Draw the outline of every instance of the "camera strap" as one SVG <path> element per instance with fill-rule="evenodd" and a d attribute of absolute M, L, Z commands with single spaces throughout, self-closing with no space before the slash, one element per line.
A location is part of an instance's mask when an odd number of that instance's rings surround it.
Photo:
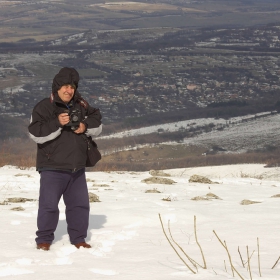
<path fill-rule="evenodd" d="M 88 109 L 89 105 L 87 101 L 81 97 L 79 97 L 77 101 L 86 109 Z"/>
<path fill-rule="evenodd" d="M 81 134 L 82 138 L 86 141 L 88 149 L 89 149 L 89 141 L 88 137 L 84 134 Z"/>

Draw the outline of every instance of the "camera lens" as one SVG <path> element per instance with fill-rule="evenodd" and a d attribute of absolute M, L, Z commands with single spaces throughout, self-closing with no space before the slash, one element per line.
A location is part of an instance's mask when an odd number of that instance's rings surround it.
<path fill-rule="evenodd" d="M 72 117 L 72 121 L 77 122 L 79 119 L 78 115 L 73 115 Z"/>

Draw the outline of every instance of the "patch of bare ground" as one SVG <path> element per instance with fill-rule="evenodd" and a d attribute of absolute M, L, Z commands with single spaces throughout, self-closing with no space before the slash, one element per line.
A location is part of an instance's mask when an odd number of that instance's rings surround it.
<path fill-rule="evenodd" d="M 187 8 L 183 7 L 179 7 L 175 5 L 156 3 L 156 4 L 141 2 L 135 2 L 131 1 L 125 2 L 118 1 L 120 2 L 108 2 L 104 4 L 93 4 L 90 6 L 95 6 L 103 8 L 110 10 L 119 11 L 139 11 L 147 13 L 159 12 L 160 11 L 176 11 L 180 9 L 181 11 L 188 12 L 196 12 L 203 13 L 207 12 L 202 9 Z"/>
<path fill-rule="evenodd" d="M 102 202 L 99 200 L 99 196 L 98 196 L 95 194 L 91 192 L 89 192 L 89 202 Z"/>
<path fill-rule="evenodd" d="M 171 175 L 162 171 L 163 170 L 150 170 L 149 173 L 150 175 L 155 176 L 170 177 Z"/>
<path fill-rule="evenodd" d="M 190 199 L 196 201 L 206 200 L 210 200 L 217 199 L 221 200 L 221 198 L 216 195 L 212 193 L 209 193 L 204 196 L 197 196 Z"/>
<path fill-rule="evenodd" d="M 26 210 L 22 207 L 21 206 L 17 207 L 14 207 L 9 210 L 16 211 L 22 211 Z"/>
<path fill-rule="evenodd" d="M 7 198 L 7 201 L 11 203 L 24 203 L 30 201 L 34 201 L 34 199 L 30 199 L 21 197 L 15 197 L 11 198 Z"/>
<path fill-rule="evenodd" d="M 160 191 L 155 188 L 154 189 L 146 190 L 145 193 L 162 193 Z"/>
<path fill-rule="evenodd" d="M 7 140 L 0 142 L 0 166 L 8 165 L 12 165 L 20 167 L 23 169 L 31 167 L 34 167 L 36 164 L 36 146 L 31 140 L 14 138 L 14 139 Z"/>

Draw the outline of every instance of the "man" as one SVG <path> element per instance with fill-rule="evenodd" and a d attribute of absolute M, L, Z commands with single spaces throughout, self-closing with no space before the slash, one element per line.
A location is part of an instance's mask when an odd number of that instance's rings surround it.
<path fill-rule="evenodd" d="M 79 73 L 73 68 L 63 67 L 53 80 L 51 97 L 43 99 L 34 108 L 32 113 L 30 125 L 28 127 L 30 136 L 37 144 L 37 157 L 36 168 L 40 175 L 40 187 L 39 206 L 37 220 L 38 229 L 36 232 L 37 237 L 35 240 L 37 244 L 37 249 L 49 250 L 52 243 L 59 218 L 59 212 L 58 205 L 59 201 L 62 196 L 66 207 L 66 215 L 67 229 L 71 243 L 77 247 L 91 248 L 91 246 L 85 242 L 89 221 L 89 200 L 87 186 L 85 176 L 85 170 L 87 155 L 87 147 L 86 136 L 96 136 L 100 134 L 102 130 L 101 117 L 99 110 L 92 107 L 83 99 L 77 90 L 79 79 Z"/>

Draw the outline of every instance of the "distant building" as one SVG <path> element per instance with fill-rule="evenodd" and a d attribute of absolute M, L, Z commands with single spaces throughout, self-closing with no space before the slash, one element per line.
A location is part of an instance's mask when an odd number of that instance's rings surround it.
<path fill-rule="evenodd" d="M 191 91 L 196 89 L 197 87 L 197 85 L 195 84 L 188 84 L 187 87 L 188 90 L 192 90 Z"/>

